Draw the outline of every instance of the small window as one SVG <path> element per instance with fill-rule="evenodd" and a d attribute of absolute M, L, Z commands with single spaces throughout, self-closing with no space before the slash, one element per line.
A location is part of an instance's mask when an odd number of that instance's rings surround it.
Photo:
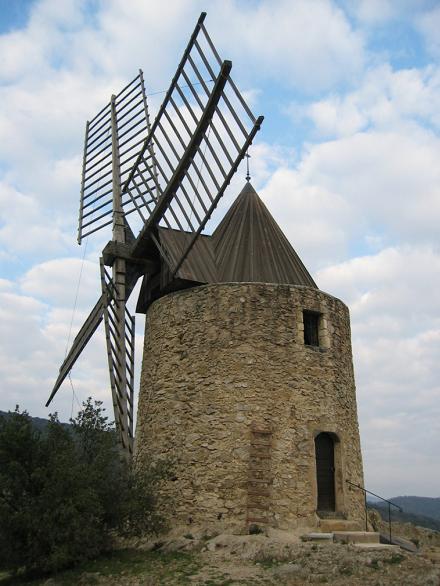
<path fill-rule="evenodd" d="M 303 311 L 304 335 L 304 341 L 305 345 L 319 347 L 319 322 L 321 314 L 316 312 L 308 311 Z"/>

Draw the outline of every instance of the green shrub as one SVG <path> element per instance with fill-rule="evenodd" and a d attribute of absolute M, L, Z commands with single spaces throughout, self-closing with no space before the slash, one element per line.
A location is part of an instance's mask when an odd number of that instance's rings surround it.
<path fill-rule="evenodd" d="M 16 570 L 23 566 L 26 571 L 50 572 L 83 559 L 83 551 L 90 551 L 90 555 L 95 555 L 104 548 L 105 535 L 101 530 L 103 509 L 96 492 L 87 480 L 87 467 L 79 458 L 70 432 L 59 424 L 57 417 L 53 415 L 44 434 L 33 429 L 32 419 L 25 413 L 17 411 L 1 420 L 0 428 L 0 562 L 4 568 Z"/>
<path fill-rule="evenodd" d="M 158 510 L 158 500 L 157 496 L 159 486 L 163 481 L 172 478 L 172 464 L 166 460 L 148 464 L 147 468 L 141 471 L 125 468 L 122 476 L 124 484 L 121 490 L 119 502 L 119 516 L 117 526 L 119 533 L 124 536 L 139 536 L 151 534 L 158 534 L 166 528 L 164 519 Z"/>
<path fill-rule="evenodd" d="M 21 569 L 27 573 L 51 573 L 94 557 L 109 547 L 115 530 L 130 535 L 158 532 L 163 526 L 163 520 L 157 512 L 154 492 L 157 486 L 168 473 L 167 465 L 160 463 L 141 474 L 133 472 L 120 456 L 114 431 L 108 422 L 100 403 L 87 400 L 70 428 L 59 423 L 56 414 L 51 416 L 47 428 L 43 431 L 36 430 L 28 414 L 18 410 L 0 419 L 0 568 L 15 572 Z"/>

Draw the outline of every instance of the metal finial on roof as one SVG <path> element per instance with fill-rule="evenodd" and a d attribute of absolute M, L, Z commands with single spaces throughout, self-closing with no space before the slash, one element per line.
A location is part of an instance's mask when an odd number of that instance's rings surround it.
<path fill-rule="evenodd" d="M 249 160 L 250 156 L 247 152 L 245 155 L 246 159 L 247 172 L 246 179 L 249 183 L 251 176 L 250 178 L 249 165 Z"/>

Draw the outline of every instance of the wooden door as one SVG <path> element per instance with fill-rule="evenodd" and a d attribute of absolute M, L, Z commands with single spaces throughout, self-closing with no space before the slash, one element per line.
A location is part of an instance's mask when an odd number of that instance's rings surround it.
<path fill-rule="evenodd" d="M 319 434 L 315 439 L 316 466 L 317 476 L 317 492 L 318 490 L 317 507 L 318 511 L 335 511 L 335 492 L 334 447 L 334 442 L 332 436 L 328 433 L 323 433 Z"/>

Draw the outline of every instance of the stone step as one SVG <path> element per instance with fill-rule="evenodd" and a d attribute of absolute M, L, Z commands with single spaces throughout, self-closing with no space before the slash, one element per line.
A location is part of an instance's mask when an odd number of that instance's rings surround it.
<path fill-rule="evenodd" d="M 342 519 L 332 518 L 333 519 L 327 518 L 329 519 L 320 519 L 319 524 L 319 528 L 324 532 L 347 531 L 361 531 L 365 529 L 365 525 L 358 521 Z"/>
<path fill-rule="evenodd" d="M 417 546 L 413 542 L 399 536 L 392 536 L 391 543 L 389 539 L 389 534 L 385 534 L 381 533 L 380 536 L 380 542 L 383 544 L 394 545 L 398 546 L 403 549 L 412 553 L 416 553 L 418 550 Z"/>
<path fill-rule="evenodd" d="M 333 533 L 313 532 L 301 536 L 301 540 L 304 541 L 311 541 L 324 542 L 329 541 L 333 542 Z"/>
<path fill-rule="evenodd" d="M 380 536 L 378 532 L 354 531 L 334 531 L 333 534 L 333 538 L 335 542 L 356 544 L 357 543 L 366 543 L 379 544 L 380 540 Z"/>
<path fill-rule="evenodd" d="M 367 550 L 371 550 L 375 551 L 376 550 L 399 551 L 400 547 L 396 545 L 385 544 L 381 543 L 354 543 L 353 545 L 358 548 Z"/>

